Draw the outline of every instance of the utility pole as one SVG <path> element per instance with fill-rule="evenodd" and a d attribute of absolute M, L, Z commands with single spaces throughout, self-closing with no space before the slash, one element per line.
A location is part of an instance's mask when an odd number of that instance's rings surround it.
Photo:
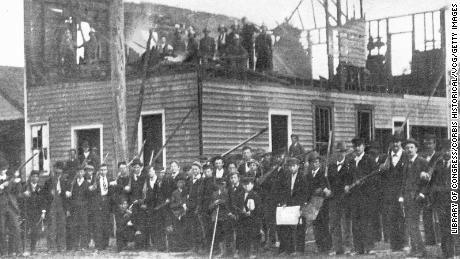
<path fill-rule="evenodd" d="M 110 37 L 111 75 L 112 105 L 112 132 L 114 139 L 114 143 L 115 161 L 128 161 L 127 122 L 127 117 L 126 100 L 127 96 L 126 91 L 125 68 L 125 50 L 124 27 L 124 15 L 123 0 L 112 0 L 110 6 L 110 19 L 109 23 Z"/>

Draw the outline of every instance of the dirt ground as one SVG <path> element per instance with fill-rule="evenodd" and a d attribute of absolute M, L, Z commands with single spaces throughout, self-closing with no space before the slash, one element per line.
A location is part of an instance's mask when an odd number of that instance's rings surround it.
<path fill-rule="evenodd" d="M 184 258 L 188 259 L 197 258 L 209 258 L 209 254 L 200 255 L 192 253 L 171 253 L 159 252 L 151 250 L 143 251 L 137 251 L 131 250 L 118 253 L 115 250 L 114 244 L 115 240 L 112 239 L 110 248 L 106 251 L 96 253 L 95 251 L 91 249 L 86 251 L 70 252 L 49 254 L 45 252 L 46 242 L 42 239 L 39 246 L 38 253 L 32 256 L 27 256 L 22 258 L 36 258 L 40 259 L 57 258 L 61 259 L 82 258 L 96 258 L 100 259 L 105 258 L 113 258 L 117 259 L 132 258 L 150 258 L 154 259 L 173 258 Z M 388 244 L 381 242 L 377 244 L 376 249 L 377 253 L 373 255 L 348 256 L 344 255 L 338 256 L 330 256 L 317 253 L 314 242 L 307 242 L 306 250 L 304 255 L 296 257 L 287 257 L 289 256 L 280 257 L 276 255 L 276 249 L 270 250 L 263 250 L 258 258 L 309 258 L 354 258 L 354 257 L 362 259 L 375 258 L 386 258 L 391 259 L 406 258 L 406 252 L 392 252 L 389 248 Z M 439 246 L 427 246 L 428 254 L 427 258 L 441 258 L 441 251 Z M 5 259 L 9 257 L 1 257 Z"/>

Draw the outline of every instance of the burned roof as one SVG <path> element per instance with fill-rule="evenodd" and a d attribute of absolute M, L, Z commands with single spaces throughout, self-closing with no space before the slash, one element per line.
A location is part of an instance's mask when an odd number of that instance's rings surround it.
<path fill-rule="evenodd" d="M 0 95 L 6 99 L 12 105 L 22 112 L 24 104 L 24 90 L 23 92 L 24 84 L 24 68 L 18 67 L 0 66 Z"/>

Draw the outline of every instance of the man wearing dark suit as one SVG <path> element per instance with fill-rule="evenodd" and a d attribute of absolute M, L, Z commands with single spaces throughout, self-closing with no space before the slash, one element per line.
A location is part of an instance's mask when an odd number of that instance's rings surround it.
<path fill-rule="evenodd" d="M 278 195 L 278 204 L 282 206 L 300 206 L 309 201 L 311 194 L 312 182 L 306 180 L 306 179 L 299 170 L 299 165 L 300 161 L 296 158 L 291 158 L 286 161 L 288 172 L 280 172 L 281 175 L 277 193 Z M 280 243 L 279 252 L 280 254 L 285 253 L 290 254 L 296 252 L 304 253 L 305 243 L 305 219 L 300 219 L 299 224 L 294 226 L 279 226 L 279 233 Z M 296 242 L 294 245 L 294 234 L 296 237 Z"/>
<path fill-rule="evenodd" d="M 6 235 L 8 228 L 9 242 L 12 242 L 11 252 L 13 256 L 19 254 L 19 248 L 21 245 L 21 241 L 19 235 L 20 232 L 18 219 L 20 213 L 16 197 L 21 193 L 22 189 L 20 178 L 13 176 L 8 176 L 7 173 L 9 166 L 7 162 L 0 161 L 0 255 L 6 255 L 8 249 Z"/>
<path fill-rule="evenodd" d="M 65 251 L 66 247 L 66 227 L 67 213 L 69 209 L 68 202 L 65 196 L 65 192 L 69 189 L 69 181 L 63 176 L 64 164 L 58 160 L 54 165 L 51 176 L 45 183 L 43 189 L 46 201 L 45 206 L 46 221 L 48 230 L 47 237 L 47 242 L 48 250 L 60 252 Z"/>
<path fill-rule="evenodd" d="M 409 139 L 404 142 L 404 148 L 408 156 L 408 159 L 403 168 L 403 175 L 402 194 L 405 213 L 406 226 L 409 232 L 411 249 L 409 256 L 414 257 L 422 257 L 426 255 L 425 245 L 424 245 L 419 227 L 419 216 L 426 201 L 425 197 L 427 194 L 427 184 L 431 176 L 428 170 L 428 162 L 417 154 L 419 143 L 413 139 Z"/>
<path fill-rule="evenodd" d="M 451 199 L 450 194 L 452 190 L 451 187 L 451 166 L 452 162 L 450 150 L 451 142 L 449 139 L 444 139 L 440 141 L 441 151 L 441 157 L 434 166 L 434 171 L 431 180 L 431 191 L 433 206 L 437 213 L 440 222 L 441 246 L 442 252 L 445 258 L 453 258 L 460 254 L 460 239 L 458 235 L 453 235 L 450 230 L 451 226 Z"/>
<path fill-rule="evenodd" d="M 88 193 L 88 242 L 91 242 L 91 239 L 95 244 L 96 240 L 97 229 L 96 214 L 98 209 L 98 205 L 96 201 L 96 194 L 93 190 Z M 94 184 L 96 180 L 95 173 L 95 169 L 94 167 L 91 163 L 89 164 L 84 165 L 85 171 L 85 179 L 88 183 L 90 186 Z"/>
<path fill-rule="evenodd" d="M 80 162 L 78 158 L 76 149 L 70 149 L 69 152 L 69 161 L 68 159 L 65 163 L 65 166 L 63 170 L 63 173 L 67 175 L 70 180 L 72 180 L 75 176 L 75 175 L 78 170 L 80 166 Z"/>
<path fill-rule="evenodd" d="M 203 201 L 203 180 L 199 177 L 201 177 L 201 162 L 195 161 L 192 165 L 192 169 L 193 178 L 189 180 L 188 187 L 188 197 L 186 205 L 187 207 L 187 211 L 185 216 L 188 223 L 186 227 L 186 233 L 189 233 L 188 239 L 193 248 L 194 252 L 199 252 L 203 247 L 204 241 L 206 236 L 204 226 L 202 225 Z"/>
<path fill-rule="evenodd" d="M 173 251 L 183 251 L 187 249 L 190 244 L 186 241 L 187 237 L 185 236 L 186 222 L 185 216 L 188 209 L 186 204 L 187 202 L 187 194 L 184 188 L 185 186 L 185 179 L 178 176 L 177 180 L 177 184 L 176 189 L 172 193 L 171 197 L 171 201 L 169 205 L 171 212 L 171 221 L 170 219 L 171 227 L 168 226 L 172 233 L 169 236 L 171 237 L 170 242 L 170 249 Z"/>
<path fill-rule="evenodd" d="M 427 202 L 426 206 L 423 209 L 423 220 L 425 236 L 425 245 L 436 245 L 436 237 L 434 229 L 434 214 L 431 202 Z M 430 168 L 433 168 L 436 162 L 440 155 L 440 153 L 436 151 L 436 139 L 435 135 L 431 134 L 426 134 L 423 139 L 424 151 L 422 157 L 427 161 Z"/>
<path fill-rule="evenodd" d="M 402 146 L 401 148 L 402 138 L 398 135 L 393 135 L 391 143 L 391 148 L 388 160 L 384 165 L 386 169 L 382 175 L 383 195 L 383 225 L 389 227 L 389 238 L 391 249 L 394 251 L 399 251 L 403 249 L 404 245 L 404 218 L 402 208 L 399 200 L 403 178 L 403 170 L 404 166 L 407 161 L 407 156 L 403 151 Z"/>
<path fill-rule="evenodd" d="M 349 161 L 347 166 L 349 169 L 347 173 L 346 182 L 344 189 L 346 193 L 350 192 L 350 197 L 352 209 L 352 227 L 354 247 L 356 253 L 361 254 L 367 253 L 374 254 L 373 248 L 374 244 L 374 237 L 372 229 L 373 218 L 372 211 L 374 201 L 370 200 L 373 196 L 373 186 L 372 178 L 362 184 L 360 181 L 361 178 L 369 174 L 376 169 L 376 164 L 372 157 L 364 152 L 364 140 L 360 138 L 354 138 L 352 141 L 354 152 Z M 351 184 L 359 182 L 353 189 L 350 189 Z"/>
<path fill-rule="evenodd" d="M 229 177 L 230 181 L 230 185 L 228 189 L 229 199 L 229 203 L 231 208 L 234 215 L 238 215 L 238 210 L 236 206 L 237 204 L 238 197 L 239 197 L 244 194 L 244 189 L 240 183 L 240 177 L 238 173 L 236 172 L 232 172 L 234 173 L 230 173 Z M 241 228 L 239 228 L 238 223 L 237 221 L 233 221 L 233 230 L 235 234 L 236 237 L 235 242 L 235 250 L 238 250 L 241 244 L 242 238 Z"/>
<path fill-rule="evenodd" d="M 329 210 L 329 221 L 333 250 L 329 255 L 338 255 L 344 253 L 342 234 L 342 227 L 345 231 L 345 226 L 342 226 L 342 218 L 344 218 L 347 210 L 349 209 L 349 200 L 344 195 L 345 178 L 348 170 L 347 166 L 346 155 L 347 150 L 345 142 L 339 142 L 337 145 L 337 157 L 329 164 L 328 173 L 328 177 L 331 187 L 332 194 L 328 200 Z"/>
<path fill-rule="evenodd" d="M 213 177 L 214 179 L 218 179 L 223 178 L 227 179 L 228 175 L 227 172 L 224 167 L 224 163 L 222 157 L 217 157 L 214 162 L 214 166 Z"/>
<path fill-rule="evenodd" d="M 70 190 L 66 192 L 66 195 L 69 200 L 70 204 L 70 210 L 71 244 L 71 248 L 74 250 L 84 250 L 88 248 L 88 220 L 87 216 L 88 208 L 89 183 L 84 179 L 84 169 L 82 166 L 77 172 L 76 176 L 77 176 L 71 184 Z"/>
<path fill-rule="evenodd" d="M 98 156 L 94 151 L 90 149 L 89 143 L 86 141 L 85 140 L 82 144 L 82 151 L 79 157 L 80 164 L 91 164 L 95 167 L 98 168 L 100 163 L 100 160 Z"/>
<path fill-rule="evenodd" d="M 271 36 L 266 33 L 267 29 L 266 25 L 262 25 L 261 29 L 262 29 L 261 33 L 256 37 L 255 44 L 255 49 L 257 58 L 256 67 L 256 71 L 263 72 L 272 70 L 273 66 L 273 61 L 272 63 L 273 55 L 272 44 L 272 40 Z"/>
<path fill-rule="evenodd" d="M 46 214 L 44 199 L 44 193 L 41 186 L 40 187 L 38 183 L 39 179 L 39 171 L 32 171 L 30 175 L 30 180 L 25 185 L 23 194 L 25 198 L 25 211 L 27 230 L 30 230 L 30 248 L 31 254 L 34 254 L 36 246 L 39 236 L 39 232 Z"/>
<path fill-rule="evenodd" d="M 107 175 L 108 169 L 106 164 L 102 164 L 99 169 L 99 173 L 94 179 L 93 183 L 89 186 L 89 190 L 93 196 L 94 208 L 95 208 L 94 215 L 95 228 L 96 228 L 94 232 L 95 244 L 96 249 L 100 250 L 104 250 L 108 247 L 110 234 L 110 197 L 113 192 L 112 186 L 115 186 L 116 184 L 113 179 L 112 179 Z"/>
<path fill-rule="evenodd" d="M 235 205 L 238 212 L 238 225 L 240 229 L 242 239 L 240 243 L 239 252 L 243 258 L 249 258 L 251 247 L 253 247 L 257 257 L 259 250 L 259 244 L 260 242 L 259 237 L 262 221 L 262 205 L 260 197 L 253 189 L 254 185 L 254 178 L 247 177 L 242 179 L 242 184 L 244 189 L 244 193 L 238 197 Z"/>
<path fill-rule="evenodd" d="M 289 157 L 294 157 L 298 159 L 302 163 L 305 156 L 305 151 L 303 147 L 299 142 L 299 138 L 298 135 L 294 134 L 292 134 L 291 137 L 292 143 L 288 150 L 289 154 Z"/>
<path fill-rule="evenodd" d="M 315 239 L 318 249 L 319 253 L 324 253 L 329 251 L 332 245 L 331 237 L 329 231 L 329 219 L 328 200 L 325 200 L 319 210 L 318 214 L 316 218 L 313 222 L 313 228 Z M 311 182 L 311 190 L 313 191 L 313 195 L 323 197 L 330 197 L 332 191 L 328 187 L 327 180 L 325 176 L 325 170 L 321 164 L 321 158 L 318 154 L 318 156 L 311 156 L 309 159 L 309 163 L 312 165 L 311 170 L 306 176 L 309 182 Z"/>
<path fill-rule="evenodd" d="M 240 20 L 242 21 L 241 38 L 241 44 L 248 54 L 248 62 L 249 68 L 250 70 L 254 70 L 254 35 L 259 31 L 254 24 L 248 23 L 246 17 L 244 17 Z"/>
<path fill-rule="evenodd" d="M 146 221 L 147 219 L 146 206 L 142 206 L 141 202 L 143 199 L 143 193 L 145 180 L 146 178 L 144 174 L 142 174 L 142 169 L 143 163 L 138 159 L 134 159 L 131 165 L 132 173 L 130 181 L 131 186 L 131 190 L 129 196 L 130 204 L 133 205 L 132 210 L 132 219 L 136 233 L 135 232 L 136 248 L 139 249 L 143 249 L 147 245 L 146 241 L 145 230 Z"/>
<path fill-rule="evenodd" d="M 210 31 L 208 28 L 204 28 L 203 31 L 204 37 L 200 40 L 199 49 L 200 56 L 203 64 L 207 64 L 209 62 L 213 59 L 216 48 L 215 39 L 209 36 Z"/>
<path fill-rule="evenodd" d="M 250 171 L 250 166 L 249 162 L 252 158 L 252 151 L 251 147 L 247 146 L 246 146 L 242 148 L 242 154 L 244 163 L 239 166 L 238 169 L 240 176 L 245 175 Z"/>

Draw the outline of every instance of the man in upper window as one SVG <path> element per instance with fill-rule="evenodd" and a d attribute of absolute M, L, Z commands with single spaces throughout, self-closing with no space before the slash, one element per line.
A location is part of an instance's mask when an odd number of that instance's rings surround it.
<path fill-rule="evenodd" d="M 100 44 L 98 40 L 95 35 L 95 30 L 94 32 L 93 30 L 89 32 L 89 39 L 87 42 L 83 36 L 83 39 L 84 43 L 77 48 L 79 48 L 83 47 L 84 49 L 84 63 L 87 64 L 92 64 L 97 62 L 100 58 L 100 52 L 101 54 L 100 48 Z"/>

